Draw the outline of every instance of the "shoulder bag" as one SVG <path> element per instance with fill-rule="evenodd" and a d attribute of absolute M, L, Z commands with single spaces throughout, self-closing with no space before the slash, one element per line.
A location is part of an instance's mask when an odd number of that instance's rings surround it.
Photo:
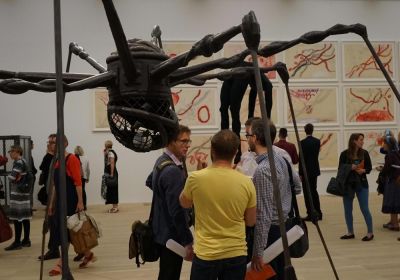
<path fill-rule="evenodd" d="M 290 255 L 293 258 L 300 258 L 304 256 L 309 249 L 309 245 L 308 232 L 307 227 L 305 223 L 300 217 L 298 206 L 295 193 L 295 189 L 293 180 L 292 171 L 291 167 L 288 161 L 284 159 L 286 163 L 288 169 L 292 196 L 292 208 L 295 213 L 295 217 L 289 217 L 286 223 L 289 229 L 296 225 L 300 226 L 304 230 L 304 235 L 303 235 L 289 247 Z"/>

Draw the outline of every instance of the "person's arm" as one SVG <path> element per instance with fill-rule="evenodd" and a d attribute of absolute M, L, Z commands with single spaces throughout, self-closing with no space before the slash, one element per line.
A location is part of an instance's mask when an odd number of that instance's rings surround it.
<path fill-rule="evenodd" d="M 257 170 L 253 177 L 253 181 L 256 188 L 257 202 L 256 222 L 255 226 L 254 237 L 253 253 L 252 264 L 252 268 L 256 270 L 260 270 L 263 264 L 262 255 L 263 257 L 263 252 L 267 245 L 267 239 L 269 231 L 271 224 L 272 216 L 271 218 L 272 211 L 272 207 L 274 202 L 272 196 L 272 185 L 270 182 L 268 185 L 268 180 L 271 180 L 270 173 L 269 175 Z"/>
<path fill-rule="evenodd" d="M 182 191 L 179 197 L 180 205 L 184 208 L 192 208 L 193 204 L 193 201 L 185 196 L 184 191 Z"/>
<path fill-rule="evenodd" d="M 87 184 L 89 182 L 90 174 L 90 169 L 89 162 L 90 161 L 86 160 L 86 180 Z"/>
<path fill-rule="evenodd" d="M 113 157 L 109 157 L 110 169 L 110 176 L 113 177 L 114 177 L 115 165 L 115 158 Z"/>
<path fill-rule="evenodd" d="M 183 246 L 190 244 L 194 241 L 188 225 L 185 214 L 184 209 L 180 206 L 179 201 L 179 197 L 186 179 L 183 175 L 181 170 L 176 165 L 171 165 L 164 168 L 159 175 L 160 187 L 164 190 L 167 209 L 169 214 L 172 219 L 173 226 L 176 228 L 177 235 L 178 235 Z"/>
<path fill-rule="evenodd" d="M 79 159 L 75 156 L 74 155 L 70 155 L 66 163 L 67 172 L 72 178 L 76 189 L 78 200 L 76 209 L 76 213 L 84 210 L 83 198 L 82 189 L 82 181 L 80 169 L 80 163 Z"/>
<path fill-rule="evenodd" d="M 246 226 L 247 226 L 251 227 L 255 225 L 256 221 L 256 207 L 251 207 L 253 208 L 247 208 L 245 211 L 244 219 L 245 221 Z"/>
<path fill-rule="evenodd" d="M 50 199 L 48 205 L 48 215 L 51 216 L 54 214 L 55 198 L 56 193 L 55 192 L 55 187 L 54 182 L 52 179 L 51 182 L 52 182 L 49 190 L 50 192 Z"/>

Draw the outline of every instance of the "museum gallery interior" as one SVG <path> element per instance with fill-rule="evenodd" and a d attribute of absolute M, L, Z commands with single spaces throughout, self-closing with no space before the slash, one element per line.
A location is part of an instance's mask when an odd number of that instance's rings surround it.
<path fill-rule="evenodd" d="M 98 261 L 81 270 L 73 260 L 74 252 L 69 248 L 69 266 L 74 279 L 155 279 L 158 274 L 158 262 L 147 262 L 138 269 L 134 259 L 127 258 L 132 222 L 148 220 L 153 192 L 146 185 L 146 179 L 165 146 L 167 132 L 178 122 L 191 128 L 191 142 L 185 162 L 188 173 L 196 170 L 199 157 L 211 165 L 211 137 L 220 130 L 224 121 L 220 111 L 223 82 L 239 67 L 251 69 L 235 75 L 254 75 L 252 55 L 257 55 L 262 77 L 272 83 L 272 106 L 269 117 L 278 128 L 287 128 L 288 141 L 295 144 L 298 152 L 294 121 L 297 125 L 300 139 L 305 138 L 304 125 L 311 122 L 314 126 L 314 136 L 321 141 L 319 160 L 321 174 L 318 178 L 318 191 L 324 216 L 316 225 L 308 221 L 309 249 L 304 257 L 291 260 L 297 279 L 400 279 L 398 232 L 382 227 L 390 217 L 381 211 L 383 196 L 376 193 L 378 172 L 375 168 L 384 164 L 385 156 L 381 151 L 382 137 L 388 128 L 397 139 L 400 121 L 398 89 L 400 85 L 400 37 L 398 33 L 400 2 L 386 0 L 247 0 L 176 0 L 164 1 L 114 0 L 114 5 L 134 59 L 143 59 L 139 67 L 123 62 L 123 50 L 116 43 L 118 35 L 110 27 L 110 15 L 105 12 L 106 1 L 94 0 L 79 1 L 75 0 L 61 1 L 60 29 L 62 68 L 64 75 L 65 103 L 56 97 L 56 53 L 54 16 L 56 0 L 0 0 L 0 105 L 0 156 L 8 156 L 8 163 L 0 169 L 1 190 L 0 204 L 7 208 L 10 198 L 9 175 L 13 161 L 7 153 L 12 145 L 19 144 L 29 150 L 37 169 L 46 153 L 49 134 L 57 133 L 59 108 L 62 102 L 64 131 L 68 139 L 67 151 L 73 153 L 76 146 L 82 146 L 90 163 L 90 180 L 86 183 L 87 211 L 94 217 L 101 231 L 98 247 L 93 248 Z M 374 241 L 360 242 L 365 233 L 365 221 L 356 201 L 353 207 L 355 239 L 340 240 L 346 229 L 342 198 L 326 193 L 327 184 L 337 173 L 340 153 L 348 147 L 348 139 L 352 133 L 364 133 L 364 148 L 371 156 L 372 170 L 368 176 L 369 188 L 369 208 L 373 219 Z M 31 247 L 8 252 L 4 250 L 11 241 L 0 243 L 0 279 L 39 279 L 41 271 L 42 227 L 46 208 L 37 200 L 39 171 L 33 191 L 33 215 L 30 228 Z M 109 213 L 101 192 L 104 169 L 104 142 L 110 139 L 117 156 L 119 199 L 118 213 Z M 244 88 L 238 117 L 242 152 L 248 150 L 244 124 L 248 117 L 252 86 Z M 254 25 L 246 31 L 246 21 L 253 22 L 253 15 L 259 25 L 259 42 L 252 51 Z M 191 262 L 184 261 L 180 279 L 190 279 Z M 155 99 L 141 104 L 144 88 L 152 88 Z M 48 272 L 54 265 L 54 259 L 43 262 L 43 279 L 50 279 Z M 307 216 L 303 194 L 297 196 L 301 216 Z M 154 44 L 161 53 L 141 57 L 143 50 L 153 49 Z M 135 74 L 140 84 L 132 87 L 128 70 Z M 262 117 L 258 97 L 253 112 L 254 116 Z M 275 66 L 286 65 L 288 82 Z M 125 100 L 116 98 L 116 92 L 124 92 Z M 34 149 L 29 149 L 28 139 L 34 142 Z M 160 84 L 149 85 L 147 81 L 160 81 Z M 68 53 L 72 47 L 73 53 L 69 62 Z M 164 110 L 149 110 L 157 105 Z M 213 48 L 208 48 L 210 39 L 214 43 Z M 150 42 L 143 44 L 135 38 Z M 379 59 L 380 66 L 370 48 Z"/>

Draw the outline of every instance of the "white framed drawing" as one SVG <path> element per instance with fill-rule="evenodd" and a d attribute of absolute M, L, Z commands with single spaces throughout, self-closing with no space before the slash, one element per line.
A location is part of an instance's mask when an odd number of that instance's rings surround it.
<path fill-rule="evenodd" d="M 110 131 L 110 128 L 108 123 L 107 112 L 107 105 L 109 100 L 107 88 L 96 88 L 93 93 L 93 131 Z"/>
<path fill-rule="evenodd" d="M 338 125 L 338 86 L 324 86 L 316 85 L 314 86 L 303 87 L 297 86 L 290 88 L 290 93 L 297 124 L 302 125 L 302 124 L 311 123 L 315 126 L 330 125 L 328 126 Z M 282 92 L 280 93 L 285 96 L 285 124 L 289 126 L 293 125 L 292 117 L 288 101 L 286 92 Z"/>

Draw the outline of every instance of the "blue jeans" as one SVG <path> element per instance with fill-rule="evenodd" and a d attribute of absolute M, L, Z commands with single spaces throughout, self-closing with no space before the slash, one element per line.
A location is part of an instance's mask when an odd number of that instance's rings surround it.
<path fill-rule="evenodd" d="M 372 217 L 369 210 L 368 202 L 369 192 L 368 188 L 361 187 L 359 190 L 355 191 L 357 198 L 359 203 L 360 209 L 364 217 L 365 221 L 367 225 L 368 233 L 373 233 Z M 353 206 L 354 194 L 348 195 L 343 196 L 343 200 L 345 219 L 347 227 L 348 233 L 354 233 L 353 226 Z"/>
<path fill-rule="evenodd" d="M 208 261 L 202 260 L 195 256 L 192 262 L 190 280 L 242 280 L 245 278 L 246 268 L 246 256 L 242 256 L 224 259 L 218 260 Z"/>

